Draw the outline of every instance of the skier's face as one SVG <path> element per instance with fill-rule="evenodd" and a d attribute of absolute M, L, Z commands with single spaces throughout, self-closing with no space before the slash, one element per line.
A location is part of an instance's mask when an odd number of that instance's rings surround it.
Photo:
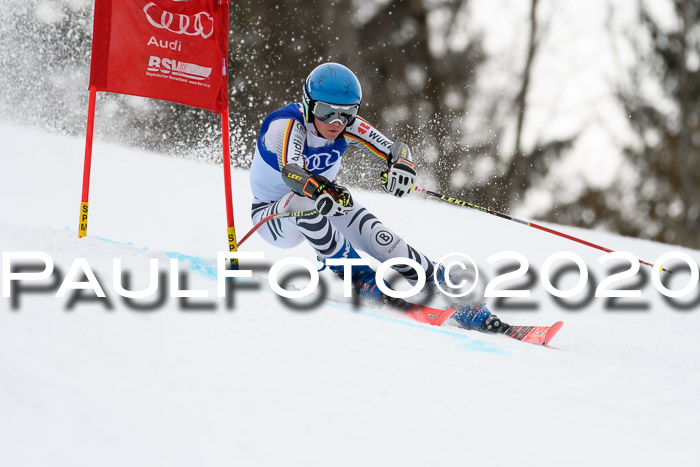
<path fill-rule="evenodd" d="M 345 128 L 346 125 L 342 124 L 337 120 L 332 123 L 328 124 L 322 123 L 318 119 L 314 121 L 316 127 L 323 138 L 332 140 L 337 138 L 342 132 Z"/>

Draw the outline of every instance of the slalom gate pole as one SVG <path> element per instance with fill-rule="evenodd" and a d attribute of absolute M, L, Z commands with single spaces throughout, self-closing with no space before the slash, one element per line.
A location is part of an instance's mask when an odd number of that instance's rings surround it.
<path fill-rule="evenodd" d="M 95 86 L 89 87 L 89 101 L 87 122 L 86 139 L 84 163 L 83 185 L 80 209 L 79 226 L 79 238 L 83 238 L 87 235 L 88 213 L 88 205 L 91 163 L 92 149 L 93 141 L 94 119 L 96 103 L 96 95 L 97 91 Z"/>
<path fill-rule="evenodd" d="M 274 214 L 267 216 L 262 219 L 252 227 L 250 231 L 245 234 L 238 244 L 238 246 L 242 245 L 251 235 L 266 223 L 272 220 L 277 219 L 287 218 L 294 217 L 305 217 L 317 214 L 317 210 L 310 210 L 306 211 L 298 211 L 286 213 L 282 213 Z"/>
<path fill-rule="evenodd" d="M 503 213 L 498 212 L 484 207 L 431 191 L 415 185 L 412 189 L 417 192 L 420 192 L 430 196 L 455 205 L 466 207 L 525 225 L 555 235 L 559 236 L 578 243 L 610 253 L 615 252 L 613 250 L 561 232 L 553 229 L 548 228 L 526 220 L 522 220 Z M 642 260 L 638 260 L 641 264 L 653 267 L 653 264 Z M 662 271 L 673 272 L 662 267 Z"/>
<path fill-rule="evenodd" d="M 236 252 L 238 247 L 236 236 L 234 220 L 232 197 L 231 172 L 230 167 L 230 146 L 228 106 L 221 114 L 222 137 L 224 177 L 227 221 L 227 235 L 229 252 Z M 230 264 L 232 270 L 239 270 L 239 262 L 237 258 L 232 258 Z"/>

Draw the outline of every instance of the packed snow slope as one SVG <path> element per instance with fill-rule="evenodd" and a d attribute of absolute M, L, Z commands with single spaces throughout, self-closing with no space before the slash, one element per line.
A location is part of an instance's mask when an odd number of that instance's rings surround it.
<path fill-rule="evenodd" d="M 550 349 L 460 329 L 450 322 L 439 328 L 415 323 L 393 310 L 354 307 L 342 294 L 342 284 L 327 271 L 320 273 L 334 299 L 302 311 L 289 308 L 267 285 L 268 266 L 286 257 L 315 258 L 305 244 L 289 251 L 276 250 L 255 236 L 240 250 L 264 252 L 264 262 L 243 261 L 244 268 L 254 266 L 253 289 L 235 289 L 231 308 L 216 296 L 216 253 L 227 248 L 222 167 L 138 152 L 96 142 L 92 169 L 88 237 L 77 239 L 84 141 L 8 126 L 0 127 L 0 244 L 6 260 L 11 252 L 43 252 L 51 257 L 57 269 L 44 281 L 24 281 L 0 302 L 0 465 L 9 466 L 264 466 L 589 465 L 700 466 L 700 349 L 699 286 L 675 305 L 664 299 L 648 278 L 649 268 L 616 285 L 643 291 L 640 298 L 612 300 L 591 297 L 596 285 L 611 274 L 611 265 L 598 263 L 603 252 L 515 223 L 413 194 L 403 199 L 353 189 L 353 194 L 407 241 L 436 259 L 453 251 L 471 256 L 481 268 L 480 291 L 507 262 L 489 263 L 486 258 L 506 250 L 526 255 L 532 275 L 497 287 L 532 289 L 530 298 L 487 302 L 505 321 L 514 324 L 566 323 Z M 127 302 L 119 296 L 113 283 L 115 257 L 131 276 L 131 290 L 146 288 L 150 259 L 157 261 L 167 286 L 169 261 L 176 257 L 182 278 L 179 289 L 208 293 L 208 298 L 155 297 Z M 581 256 L 590 271 L 589 288 L 561 304 L 544 288 L 540 272 L 547 257 L 562 250 Z M 700 252 L 557 225 L 553 227 L 651 262 L 669 251 L 682 251 L 698 263 Z M 55 293 L 79 257 L 85 259 L 108 298 L 97 300 L 91 290 L 71 290 L 61 299 Z M 236 227 L 240 238 L 250 227 L 247 171 L 232 171 Z M 689 273 L 676 265 L 670 289 L 681 289 L 689 280 Z M 557 284 L 562 290 L 573 286 L 579 274 L 566 270 Z M 297 276 L 295 285 L 302 288 L 307 280 Z"/>

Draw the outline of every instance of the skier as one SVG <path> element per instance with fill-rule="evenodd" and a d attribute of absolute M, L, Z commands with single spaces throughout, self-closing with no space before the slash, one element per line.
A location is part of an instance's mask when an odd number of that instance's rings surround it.
<path fill-rule="evenodd" d="M 265 118 L 261 127 L 250 172 L 250 183 L 254 198 L 251 215 L 254 223 L 267 216 L 277 213 L 316 210 L 316 215 L 275 219 L 258 231 L 266 241 L 280 248 L 291 248 L 305 241 L 314 249 L 320 261 L 332 258 L 360 258 L 357 249 L 382 262 L 390 258 L 411 258 L 425 270 L 427 288 L 436 280 L 444 285 L 445 267 L 439 267 L 386 226 L 349 193 L 348 189 L 334 183 L 345 152 L 349 146 L 360 148 L 378 159 L 383 169 L 379 182 L 386 192 L 398 197 L 406 196 L 412 189 L 416 175 L 416 168 L 407 143 L 391 140 L 358 115 L 362 101 L 362 91 L 359 81 L 352 71 L 343 65 L 330 62 L 316 67 L 308 76 L 303 87 L 303 102 L 289 104 L 273 112 Z M 500 325 L 500 320 L 489 312 L 483 304 L 473 304 L 454 316 L 465 328 L 492 331 Z M 375 273 L 369 266 L 353 266 L 351 276 L 354 290 L 366 300 L 378 302 L 385 298 L 376 284 Z M 393 266 L 413 286 L 418 278 L 416 271 L 408 265 Z M 329 269 L 343 277 L 344 267 L 329 265 Z"/>

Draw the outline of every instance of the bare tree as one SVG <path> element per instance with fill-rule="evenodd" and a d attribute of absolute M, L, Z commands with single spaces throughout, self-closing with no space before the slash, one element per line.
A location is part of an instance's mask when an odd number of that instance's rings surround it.
<path fill-rule="evenodd" d="M 620 179 L 605 191 L 589 188 L 577 201 L 557 206 L 559 221 L 581 225 L 600 225 L 621 233 L 696 248 L 700 247 L 698 232 L 700 211 L 700 94 L 700 3 L 696 1 L 667 0 L 673 7 L 674 17 L 670 23 L 665 17 L 663 23 L 648 10 L 646 1 L 638 1 L 639 14 L 638 26 L 627 39 L 637 58 L 627 70 L 630 85 L 618 89 L 618 98 L 636 136 L 634 145 L 624 147 L 623 156 L 636 173 L 634 180 Z M 650 84 L 661 93 L 646 94 L 641 90 L 648 89 Z"/>

